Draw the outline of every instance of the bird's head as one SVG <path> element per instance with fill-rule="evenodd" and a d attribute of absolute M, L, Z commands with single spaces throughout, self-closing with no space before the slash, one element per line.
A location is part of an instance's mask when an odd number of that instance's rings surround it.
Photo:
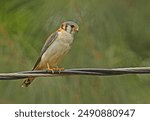
<path fill-rule="evenodd" d="M 79 27 L 75 22 L 71 21 L 65 21 L 67 22 L 63 22 L 61 25 L 61 29 L 62 29 L 71 34 L 73 34 L 79 31 Z"/>

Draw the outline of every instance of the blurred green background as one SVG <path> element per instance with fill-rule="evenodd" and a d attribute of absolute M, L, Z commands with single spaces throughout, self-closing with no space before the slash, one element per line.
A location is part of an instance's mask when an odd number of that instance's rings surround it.
<path fill-rule="evenodd" d="M 63 21 L 70 20 L 76 21 L 80 27 L 80 31 L 76 35 L 73 47 L 60 66 L 65 68 L 90 67 L 112 68 L 121 67 L 150 66 L 150 0 L 68 0 L 0 0 L 0 72 L 12 72 L 30 70 L 34 64 L 47 37 L 58 28 Z M 95 77 L 96 76 L 74 76 L 64 77 L 42 78 L 36 79 L 32 85 L 28 88 L 21 88 L 22 80 L 6 81 L 0 81 L 0 103 L 76 103 L 150 103 L 150 75 L 125 75 L 123 76 Z"/>

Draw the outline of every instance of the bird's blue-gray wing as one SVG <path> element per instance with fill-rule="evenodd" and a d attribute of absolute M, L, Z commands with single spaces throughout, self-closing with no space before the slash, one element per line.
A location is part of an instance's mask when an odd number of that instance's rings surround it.
<path fill-rule="evenodd" d="M 42 48 L 40 55 L 35 64 L 32 70 L 34 70 L 37 66 L 41 60 L 42 55 L 44 54 L 47 49 L 54 41 L 57 37 L 58 36 L 58 32 L 54 32 L 56 33 L 51 34 L 46 41 L 43 47 Z"/>

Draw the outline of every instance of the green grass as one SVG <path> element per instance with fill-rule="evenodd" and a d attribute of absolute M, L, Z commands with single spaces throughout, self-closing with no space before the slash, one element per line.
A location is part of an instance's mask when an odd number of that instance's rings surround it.
<path fill-rule="evenodd" d="M 80 27 L 80 31 L 76 35 L 73 47 L 60 66 L 67 68 L 86 67 L 100 67 L 107 68 L 124 67 L 145 66 L 149 66 L 150 62 L 150 58 L 149 54 L 150 50 L 150 15 L 149 11 L 150 5 L 150 0 L 138 0 L 134 1 L 126 0 L 123 1 L 119 0 L 93 0 L 89 1 L 85 0 L 80 1 L 74 0 L 65 0 L 61 1 L 57 0 L 34 0 L 30 1 L 26 0 L 18 0 L 8 1 L 0 0 L 0 72 L 13 72 L 26 70 L 30 70 L 34 64 L 47 37 L 58 28 L 63 21 L 70 20 L 76 21 Z M 22 80 L 6 81 L 0 81 L 0 103 L 115 103 L 150 103 L 150 75 L 127 75 L 125 76 L 114 76 L 106 77 L 84 76 L 57 77 L 49 78 L 39 78 L 28 88 L 20 88 Z"/>

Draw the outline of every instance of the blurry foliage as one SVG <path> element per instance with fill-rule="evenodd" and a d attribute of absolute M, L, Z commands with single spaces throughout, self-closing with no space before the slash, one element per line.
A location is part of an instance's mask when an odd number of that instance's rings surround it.
<path fill-rule="evenodd" d="M 63 21 L 70 20 L 76 21 L 80 27 L 80 31 L 76 35 L 73 47 L 60 66 L 67 68 L 86 67 L 103 67 L 108 68 L 142 66 L 149 66 L 150 62 L 150 57 L 149 55 L 150 49 L 150 0 L 91 0 L 90 1 L 84 0 L 27 0 L 0 0 L 0 72 L 12 72 L 26 70 L 30 70 L 34 64 L 47 37 L 58 28 Z M 124 76 L 101 77 L 85 76 L 64 77 L 50 78 L 38 78 L 30 87 L 25 89 L 20 87 L 22 80 L 12 81 L 0 81 L 0 103 L 150 103 L 150 80 L 149 75 L 144 75 L 140 76 L 136 75 Z"/>

